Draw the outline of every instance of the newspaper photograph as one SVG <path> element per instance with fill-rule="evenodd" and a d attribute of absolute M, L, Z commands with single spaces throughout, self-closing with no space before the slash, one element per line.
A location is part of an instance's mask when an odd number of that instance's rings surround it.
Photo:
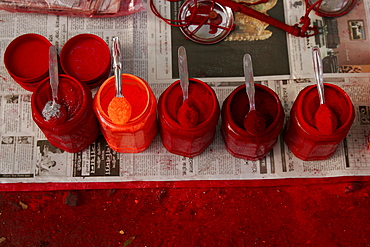
<path fill-rule="evenodd" d="M 369 76 L 370 52 L 368 48 L 370 44 L 370 39 L 366 37 L 370 30 L 370 5 L 368 1 L 359 0 L 354 8 L 347 14 L 336 18 L 319 16 L 312 10 L 309 15 L 310 21 L 310 27 L 317 26 L 317 34 L 309 37 L 297 37 L 273 26 L 241 13 L 234 13 L 236 26 L 226 38 L 215 44 L 205 44 L 194 42 L 185 36 L 178 27 L 169 25 L 149 11 L 148 16 L 148 30 L 150 34 L 150 42 L 158 45 L 149 52 L 149 59 L 157 62 L 149 71 L 149 78 L 155 81 L 167 81 L 178 77 L 176 51 L 179 46 L 189 47 L 189 74 L 193 77 L 219 81 L 230 80 L 242 80 L 243 74 L 241 63 L 244 54 L 249 52 L 255 65 L 254 74 L 259 80 L 270 79 L 294 79 L 312 77 L 312 63 L 311 48 L 315 46 L 320 47 L 324 65 L 324 73 L 332 77 L 350 76 L 349 73 L 358 73 L 362 76 Z M 258 4 L 255 8 L 273 18 L 293 26 L 300 22 L 301 17 L 305 15 L 306 8 L 305 1 L 300 0 L 274 1 Z M 164 0 L 155 0 L 154 5 L 163 18 L 179 20 L 178 12 L 183 2 L 172 2 Z M 178 25 L 183 22 L 174 22 Z M 246 2 L 256 2 L 252 0 Z"/>
<path fill-rule="evenodd" d="M 332 45 L 327 43 L 327 38 L 316 39 L 316 37 L 304 38 L 293 37 L 278 29 L 266 27 L 266 39 L 251 37 L 247 40 L 237 41 L 229 39 L 213 45 L 197 44 L 185 38 L 178 29 L 163 22 L 151 13 L 150 9 L 126 16 L 111 18 L 87 18 L 38 14 L 12 13 L 0 10 L 0 52 L 1 56 L 0 75 L 0 183 L 87 182 L 164 181 L 197 180 L 222 180 L 273 179 L 370 175 L 369 167 L 370 153 L 367 149 L 370 119 L 370 80 L 368 75 L 369 50 L 364 48 L 369 40 L 369 5 L 364 1 L 360 0 L 354 10 L 361 10 L 361 16 L 356 12 L 337 18 L 338 26 L 339 43 Z M 110 148 L 102 135 L 86 149 L 77 153 L 69 153 L 52 146 L 41 131 L 33 121 L 30 100 L 32 93 L 21 88 L 8 73 L 3 62 L 4 52 L 8 44 L 15 38 L 26 33 L 37 33 L 45 37 L 60 50 L 69 38 L 81 33 L 92 33 L 102 38 L 111 47 L 112 37 L 117 36 L 121 40 L 123 64 L 122 71 L 141 77 L 148 82 L 157 99 L 170 84 L 178 79 L 177 58 L 177 47 L 183 44 L 189 52 L 189 75 L 207 82 L 214 89 L 221 107 L 226 97 L 238 86 L 244 83 L 242 60 L 244 53 L 252 53 L 255 70 L 256 82 L 267 86 L 277 93 L 282 103 L 287 120 L 293 103 L 299 92 L 307 86 L 314 84 L 311 50 L 311 46 L 320 46 L 323 57 L 334 56 L 330 65 L 331 71 L 325 73 L 325 82 L 332 83 L 342 88 L 350 96 L 355 108 L 356 116 L 350 132 L 332 157 L 323 161 L 302 161 L 293 155 L 280 136 L 278 142 L 267 156 L 257 162 L 233 157 L 226 149 L 220 130 L 222 121 L 220 116 L 213 143 L 201 154 L 192 158 L 172 154 L 165 149 L 158 134 L 148 148 L 140 153 L 117 153 Z M 289 19 L 293 25 L 303 13 L 301 1 L 275 1 L 276 5 L 266 12 L 281 20 Z M 168 11 L 168 18 L 173 7 L 168 1 L 156 0 L 156 7 L 163 12 Z M 339 28 L 342 22 L 340 18 L 347 18 L 343 22 L 346 26 L 348 40 L 341 36 L 343 32 Z M 322 17 L 316 16 L 311 21 L 325 21 Z M 349 31 L 348 27 L 353 27 L 354 31 Z M 233 62 L 230 57 L 236 57 Z M 324 37 L 328 33 L 323 31 Z"/>

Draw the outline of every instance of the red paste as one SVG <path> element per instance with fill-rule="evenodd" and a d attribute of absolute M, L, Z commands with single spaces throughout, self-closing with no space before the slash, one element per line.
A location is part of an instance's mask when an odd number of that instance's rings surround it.
<path fill-rule="evenodd" d="M 337 129 L 345 123 L 348 118 L 348 112 L 343 111 L 343 109 L 349 109 L 349 107 L 346 99 L 341 93 L 334 90 L 330 87 L 325 87 L 325 103 L 329 108 L 332 115 L 324 112 L 322 116 L 327 119 L 331 119 L 330 123 L 324 120 L 323 124 L 318 123 L 321 127 L 324 124 L 331 124 L 334 126 L 329 126 L 330 128 Z M 316 89 L 312 89 L 305 97 L 304 100 L 304 107 L 308 107 L 302 110 L 303 117 L 308 124 L 315 128 L 317 128 L 315 116 L 319 109 L 320 103 L 318 94 Z M 337 124 L 332 123 L 334 117 L 336 120 Z"/>
<path fill-rule="evenodd" d="M 179 109 L 178 114 L 178 120 L 181 125 L 187 128 L 192 128 L 196 126 L 198 122 L 199 116 L 197 109 L 190 105 L 189 104 L 189 100 L 185 100 Z"/>
<path fill-rule="evenodd" d="M 190 81 L 189 84 L 189 95 L 188 97 L 189 105 L 193 106 L 199 113 L 199 117 L 197 125 L 201 124 L 209 118 L 212 112 L 211 106 L 213 105 L 213 98 L 210 92 L 201 84 Z M 179 109 L 183 103 L 183 99 L 182 90 L 179 84 L 172 89 L 167 98 L 165 104 L 167 104 L 167 109 L 168 113 L 173 120 L 179 122 L 178 113 Z"/>
<path fill-rule="evenodd" d="M 146 91 L 142 89 L 135 85 L 127 85 L 123 84 L 122 86 L 122 90 L 123 94 L 131 106 L 131 119 L 132 119 L 138 116 L 144 111 L 147 104 L 148 97 Z M 117 95 L 116 94 L 115 90 L 108 90 L 106 94 L 102 97 L 101 98 L 101 103 L 102 109 L 107 115 L 108 113 L 108 107 L 113 98 Z"/>
<path fill-rule="evenodd" d="M 258 113 L 264 120 L 265 125 L 264 130 L 266 130 L 273 122 L 276 119 L 278 111 L 278 107 L 276 103 L 276 99 L 271 95 L 267 92 L 256 87 L 255 89 L 256 91 L 255 99 L 256 109 L 258 109 Z M 249 111 L 249 102 L 248 97 L 245 90 L 240 90 L 235 96 L 232 101 L 230 105 L 231 115 L 236 125 L 241 128 L 245 129 L 244 122 L 245 117 Z M 251 132 L 250 134 L 256 133 L 263 133 L 262 129 L 263 125 L 252 121 L 248 126 Z"/>
<path fill-rule="evenodd" d="M 253 110 L 253 111 L 248 112 L 244 120 L 244 127 L 251 135 L 256 136 L 264 132 L 264 131 L 266 127 L 266 123 L 264 118 L 257 110 Z"/>

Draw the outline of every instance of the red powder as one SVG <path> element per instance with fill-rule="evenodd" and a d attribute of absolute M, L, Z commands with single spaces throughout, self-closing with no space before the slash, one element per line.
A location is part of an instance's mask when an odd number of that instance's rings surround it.
<path fill-rule="evenodd" d="M 193 106 L 197 110 L 199 114 L 198 125 L 209 119 L 212 109 L 209 107 L 213 105 L 213 98 L 211 94 L 204 86 L 192 81 L 189 81 L 189 93 L 188 97 L 189 105 Z M 167 108 L 168 113 L 172 119 L 179 122 L 178 117 L 178 113 L 179 109 L 183 103 L 183 99 L 182 90 L 178 83 L 171 91 L 166 100 Z"/>
<path fill-rule="evenodd" d="M 120 124 L 122 125 L 128 122 L 131 116 L 131 106 L 128 101 L 126 97 L 114 97 L 110 103 L 109 102 L 108 110 L 108 114 L 110 119 L 116 124 Z"/>
<path fill-rule="evenodd" d="M 256 136 L 264 132 L 264 131 L 266 127 L 266 122 L 265 120 L 257 110 L 253 110 L 253 111 L 248 112 L 244 120 L 244 127 L 251 135 Z"/>
<path fill-rule="evenodd" d="M 178 114 L 178 120 L 181 125 L 187 128 L 192 128 L 196 126 L 198 122 L 199 118 L 199 114 L 196 108 L 195 108 L 191 105 L 189 105 L 189 100 L 185 100 L 179 109 Z"/>
<path fill-rule="evenodd" d="M 146 106 L 147 100 L 148 99 L 146 91 L 142 89 L 135 85 L 127 85 L 123 84 L 122 86 L 122 90 L 123 94 L 131 106 L 131 119 L 132 119 L 140 115 L 144 110 Z M 101 99 L 101 105 L 103 110 L 107 115 L 108 113 L 108 107 L 111 101 L 116 95 L 116 94 L 115 90 L 109 90 Z"/>
<path fill-rule="evenodd" d="M 315 123 L 318 130 L 325 135 L 330 135 L 336 130 L 337 126 L 337 118 L 334 114 L 329 108 L 326 104 L 322 104 L 316 113 L 315 118 Z"/>
<path fill-rule="evenodd" d="M 314 128 L 318 128 L 317 124 L 321 125 L 319 126 L 327 125 L 329 124 L 328 120 L 332 122 L 335 117 L 337 124 L 331 123 L 332 125 L 337 125 L 334 127 L 338 128 L 343 125 L 343 124 L 348 118 L 348 113 L 342 109 L 348 109 L 350 108 L 345 97 L 340 93 L 330 87 L 325 87 L 325 103 L 329 108 L 331 113 L 328 118 L 328 113 L 323 113 L 323 115 L 327 120 L 322 119 L 323 125 L 319 122 L 316 122 L 315 116 L 318 111 L 320 106 L 319 97 L 316 88 L 315 88 L 308 93 L 304 99 L 304 107 L 308 107 L 302 111 L 303 115 L 306 122 Z M 319 128 L 325 128 L 324 126 Z"/>
<path fill-rule="evenodd" d="M 256 108 L 260 116 L 264 119 L 265 125 L 266 130 L 273 122 L 276 118 L 278 111 L 278 107 L 276 103 L 276 99 L 268 93 L 263 90 L 256 88 L 256 93 L 255 100 Z M 245 129 L 244 122 L 245 117 L 249 111 L 249 102 L 248 97 L 245 90 L 241 90 L 237 93 L 236 93 L 230 105 L 231 114 L 234 122 L 241 128 Z M 262 133 L 261 128 L 261 124 L 256 124 L 252 121 L 251 123 L 253 126 L 248 125 L 248 129 L 252 128 L 256 130 L 249 130 L 253 133 Z"/>

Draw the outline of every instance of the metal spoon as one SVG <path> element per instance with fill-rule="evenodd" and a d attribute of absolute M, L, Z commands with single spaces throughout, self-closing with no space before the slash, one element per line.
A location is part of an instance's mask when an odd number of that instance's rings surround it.
<path fill-rule="evenodd" d="M 334 113 L 333 113 L 325 102 L 324 92 L 323 73 L 323 68 L 320 51 L 318 47 L 313 47 L 312 52 L 315 77 L 315 81 L 316 80 L 320 104 L 319 108 L 315 115 L 315 123 L 318 130 L 325 135 L 329 135 L 333 133 L 337 127 L 337 118 Z"/>
<path fill-rule="evenodd" d="M 184 103 L 187 99 L 188 101 L 188 92 L 189 82 L 188 73 L 187 60 L 187 56 L 185 47 L 181 46 L 178 49 L 178 66 L 179 70 L 180 84 L 183 94 L 183 101 Z"/>
<path fill-rule="evenodd" d="M 50 83 L 52 94 L 52 100 L 47 102 L 43 109 L 42 114 L 45 120 L 50 123 L 54 125 L 58 125 L 64 123 L 67 118 L 67 111 L 62 105 L 58 103 L 58 92 L 59 80 L 58 69 L 57 52 L 55 46 L 50 46 L 49 53 L 49 69 Z"/>
<path fill-rule="evenodd" d="M 120 45 L 118 37 L 113 37 L 112 49 L 113 65 L 115 77 L 115 83 L 116 95 L 111 101 L 108 106 L 108 114 L 111 120 L 116 124 L 122 125 L 126 123 L 130 120 L 132 109 L 131 105 L 122 93 L 122 72 L 121 56 Z"/>
<path fill-rule="evenodd" d="M 179 110 L 177 115 L 179 123 L 183 126 L 187 128 L 193 128 L 198 122 L 199 118 L 199 114 L 196 108 L 189 104 L 188 97 L 188 92 L 189 82 L 188 73 L 187 60 L 186 51 L 185 47 L 181 46 L 180 46 L 178 50 L 178 62 L 180 81 L 180 85 L 182 89 L 183 95 L 183 102 Z"/>
<path fill-rule="evenodd" d="M 266 121 L 256 109 L 255 102 L 255 89 L 254 82 L 253 69 L 252 62 L 250 54 L 245 54 L 243 58 L 244 69 L 246 92 L 248 96 L 249 102 L 249 111 L 245 116 L 243 124 L 245 128 L 250 134 L 255 136 L 259 134 L 265 130 L 266 126 Z"/>
<path fill-rule="evenodd" d="M 325 104 L 324 90 L 323 75 L 323 70 L 321 56 L 320 51 L 318 47 L 313 47 L 312 52 L 313 58 L 314 72 L 315 78 L 317 85 L 318 92 L 320 103 L 320 105 Z"/>

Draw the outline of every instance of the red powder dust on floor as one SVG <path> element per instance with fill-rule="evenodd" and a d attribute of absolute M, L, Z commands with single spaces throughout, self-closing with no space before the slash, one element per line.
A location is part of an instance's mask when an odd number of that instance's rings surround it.
<path fill-rule="evenodd" d="M 301 246 L 367 246 L 370 241 L 370 227 L 368 223 L 370 218 L 370 182 L 348 182 L 336 183 L 327 178 L 323 184 L 315 184 L 280 186 L 244 187 L 206 187 L 174 188 L 174 184 L 168 182 L 168 187 L 154 188 L 37 192 L 1 192 L 0 197 L 0 246 L 124 246 L 135 247 L 149 246 L 153 247 L 182 246 Z M 291 184 L 303 184 L 298 181 Z"/>

